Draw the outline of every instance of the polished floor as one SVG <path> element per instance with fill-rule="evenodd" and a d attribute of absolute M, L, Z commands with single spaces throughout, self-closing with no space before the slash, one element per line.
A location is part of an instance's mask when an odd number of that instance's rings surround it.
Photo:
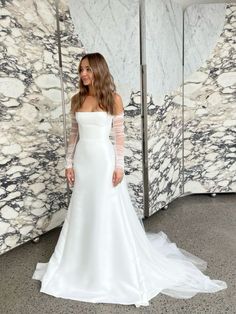
<path fill-rule="evenodd" d="M 193 195 L 180 198 L 171 203 L 167 210 L 161 210 L 144 221 L 145 230 L 156 232 L 163 230 L 168 236 L 172 242 L 207 261 L 208 267 L 206 274 L 213 279 L 220 279 L 226 281 L 228 285 L 228 289 L 212 294 L 199 294 L 188 300 L 175 299 L 161 294 L 152 299 L 149 307 L 143 307 L 137 308 L 131 305 L 94 304 L 56 298 L 39 292 L 40 282 L 30 278 L 38 261 L 46 263 L 52 253 L 61 228 L 53 230 L 42 236 L 40 242 L 36 244 L 28 242 L 0 256 L 0 313 L 6 314 L 10 313 L 19 314 L 70 314 L 74 313 L 89 314 L 109 314 L 113 313 L 120 314 L 126 313 L 161 314 L 167 313 L 172 314 L 198 314 L 202 313 L 213 314 L 236 314 L 236 194 L 220 194 L 214 198 L 208 195 Z"/>

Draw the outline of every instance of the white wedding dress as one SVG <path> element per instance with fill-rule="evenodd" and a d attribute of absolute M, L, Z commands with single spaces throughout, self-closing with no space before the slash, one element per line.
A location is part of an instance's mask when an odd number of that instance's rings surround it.
<path fill-rule="evenodd" d="M 115 117 L 103 111 L 95 112 L 76 112 L 71 131 L 70 145 L 72 149 L 73 163 L 75 174 L 75 181 L 69 206 L 61 232 L 53 253 L 48 263 L 37 263 L 32 279 L 41 280 L 41 287 L 40 291 L 56 297 L 96 303 L 134 304 L 136 307 L 149 305 L 149 300 L 161 293 L 177 298 L 190 298 L 199 292 L 206 293 L 213 293 L 228 287 L 224 281 L 213 280 L 201 272 L 206 268 L 206 262 L 171 243 L 165 232 L 153 233 L 146 232 L 133 207 L 129 195 L 125 176 L 120 184 L 113 188 L 112 175 L 115 167 L 116 149 L 109 137 Z M 75 137 L 76 124 L 78 131 Z"/>

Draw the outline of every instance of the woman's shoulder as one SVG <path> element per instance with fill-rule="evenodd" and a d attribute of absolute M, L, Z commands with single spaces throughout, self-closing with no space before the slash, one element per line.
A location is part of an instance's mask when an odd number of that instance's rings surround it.
<path fill-rule="evenodd" d="M 123 102 L 121 96 L 117 93 L 113 93 L 114 99 L 114 103 L 115 113 L 118 114 L 122 113 L 124 111 Z"/>
<path fill-rule="evenodd" d="M 119 102 L 117 103 L 122 102 L 122 99 L 120 95 L 116 92 L 114 92 L 113 95 L 115 102 Z"/>

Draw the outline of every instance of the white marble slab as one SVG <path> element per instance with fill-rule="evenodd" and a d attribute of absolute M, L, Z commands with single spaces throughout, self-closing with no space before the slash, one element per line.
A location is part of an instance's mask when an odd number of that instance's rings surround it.
<path fill-rule="evenodd" d="M 163 97 L 177 89 L 180 85 L 182 81 L 182 18 L 183 12 L 181 6 L 170 0 L 150 0 L 145 2 L 146 20 L 146 53 L 147 75 L 147 86 L 148 94 L 152 97 L 154 104 L 159 104 L 163 101 Z"/>
<path fill-rule="evenodd" d="M 223 29 L 225 21 L 225 4 L 208 4 L 192 5 L 185 10 L 184 19 L 184 73 L 185 79 L 199 69 L 200 66 L 204 66 L 204 63 L 214 49 Z"/>
<path fill-rule="evenodd" d="M 196 72 L 187 78 L 185 82 L 185 97 L 184 101 L 185 105 L 185 132 L 184 136 L 185 154 L 185 174 L 185 184 L 184 188 L 186 193 L 205 193 L 236 192 L 236 149 L 235 147 L 236 139 L 236 46 L 235 42 L 236 30 L 235 20 L 236 14 L 236 5 L 228 5 L 226 9 L 226 14 L 222 30 L 213 50 Z M 205 20 L 212 8 L 213 13 L 218 6 L 218 12 L 225 11 L 224 7 L 211 4 L 207 6 L 203 5 L 195 10 L 194 6 L 188 8 L 191 10 L 191 16 L 195 16 L 195 20 L 199 20 L 197 25 L 191 24 L 192 29 L 190 33 L 194 33 L 195 27 L 199 28 L 208 27 L 208 23 Z M 202 51 L 196 48 L 197 55 Z M 202 20 L 203 26 L 198 26 Z M 199 12 L 205 13 L 199 16 Z M 210 38 L 206 37 L 206 43 Z"/>
<path fill-rule="evenodd" d="M 149 198 L 150 202 L 149 207 L 151 215 L 180 195 L 182 190 L 182 139 L 181 135 L 182 127 L 182 101 L 181 89 L 178 88 L 182 80 L 182 28 L 183 14 L 182 7 L 172 1 L 153 0 L 145 2 L 146 20 L 146 52 L 147 74 L 148 110 L 148 152 L 149 174 Z"/>
<path fill-rule="evenodd" d="M 1 149 L 0 164 L 4 171 L 1 175 L 1 183 L 0 196 L 1 202 L 0 217 L 0 254 L 10 250 L 34 237 L 60 225 L 64 220 L 67 203 L 66 181 L 64 174 L 64 161 L 65 153 L 63 139 L 63 131 L 61 97 L 61 88 L 59 74 L 57 39 L 56 35 L 55 2 L 51 0 L 33 1 L 27 0 L 23 2 L 13 1 L 2 3 L 1 14 L 1 39 L 2 49 L 0 54 L 1 64 L 0 92 L 1 108 L 1 136 L 0 143 Z M 71 22 L 66 1 L 60 1 L 60 27 L 63 32 L 62 43 L 62 53 L 65 89 L 65 95 L 69 110 L 69 101 L 77 82 L 77 62 L 83 50 L 78 39 L 73 33 L 73 26 Z"/>

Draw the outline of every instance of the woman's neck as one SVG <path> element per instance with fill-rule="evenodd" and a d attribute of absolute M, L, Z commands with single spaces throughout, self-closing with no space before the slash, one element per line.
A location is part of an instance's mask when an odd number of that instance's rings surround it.
<path fill-rule="evenodd" d="M 93 86 L 89 86 L 88 95 L 91 96 L 95 96 L 95 90 Z"/>

